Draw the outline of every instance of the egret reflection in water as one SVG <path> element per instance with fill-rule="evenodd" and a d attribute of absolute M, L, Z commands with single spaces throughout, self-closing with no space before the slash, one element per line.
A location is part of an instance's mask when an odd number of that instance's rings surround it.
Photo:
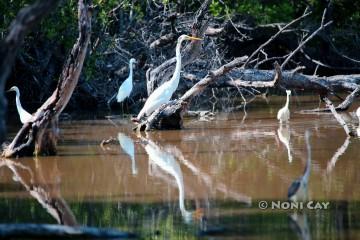
<path fill-rule="evenodd" d="M 277 131 L 278 136 L 281 142 L 283 143 L 287 150 L 288 156 L 288 160 L 291 164 L 293 158 L 291 153 L 290 138 L 290 128 L 288 124 L 287 123 L 285 127 L 283 127 L 283 123 L 282 125 L 281 123 Z"/>
<path fill-rule="evenodd" d="M 135 149 L 133 140 L 131 138 L 120 132 L 118 134 L 118 140 L 121 147 L 124 152 L 130 157 L 131 161 L 132 170 L 132 174 L 135 175 L 139 172 L 138 171 L 135 160 Z"/>
<path fill-rule="evenodd" d="M 160 146 L 156 144 L 151 140 L 147 138 L 141 137 L 142 145 L 144 146 L 145 150 L 149 157 L 149 162 L 154 164 L 159 167 L 164 171 L 174 177 L 179 191 L 179 206 L 180 210 L 185 222 L 190 223 L 192 220 L 192 212 L 185 209 L 185 193 L 183 176 L 181 168 L 179 164 L 176 160 L 173 154 L 170 153 L 163 150 Z"/>

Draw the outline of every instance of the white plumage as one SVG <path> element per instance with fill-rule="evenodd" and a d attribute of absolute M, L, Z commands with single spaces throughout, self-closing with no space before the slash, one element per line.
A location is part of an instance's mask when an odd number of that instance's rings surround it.
<path fill-rule="evenodd" d="M 118 91 L 117 97 L 117 102 L 122 102 L 126 99 L 125 98 L 129 97 L 132 91 L 133 87 L 133 64 L 137 63 L 135 62 L 137 61 L 133 58 L 131 58 L 129 62 L 129 75 L 127 79 L 122 83 Z"/>
<path fill-rule="evenodd" d="M 24 124 L 27 122 L 31 121 L 32 117 L 32 115 L 25 110 L 23 108 L 20 101 L 20 92 L 19 90 L 15 85 L 8 90 L 8 92 L 13 91 L 17 92 L 16 93 L 16 105 L 18 113 L 20 117 L 20 121 Z"/>
<path fill-rule="evenodd" d="M 356 111 L 356 115 L 359 119 L 360 122 L 360 106 Z"/>
<path fill-rule="evenodd" d="M 153 92 L 149 97 L 142 108 L 137 117 L 138 122 L 144 115 L 149 115 L 159 107 L 163 104 L 167 103 L 171 98 L 173 94 L 176 90 L 178 86 L 180 77 L 181 65 L 181 52 L 180 54 L 181 43 L 185 40 L 201 40 L 201 39 L 185 35 L 181 35 L 178 39 L 176 47 L 176 65 L 174 73 L 171 79 L 164 83 Z"/>
<path fill-rule="evenodd" d="M 285 106 L 278 111 L 277 118 L 280 122 L 281 123 L 286 122 L 290 119 L 289 102 L 289 96 L 291 95 L 291 91 L 290 90 L 286 90 L 287 96 L 287 98 Z"/>

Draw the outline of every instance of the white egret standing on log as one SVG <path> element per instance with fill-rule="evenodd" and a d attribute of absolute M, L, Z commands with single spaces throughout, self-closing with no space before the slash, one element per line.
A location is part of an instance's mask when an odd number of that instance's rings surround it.
<path fill-rule="evenodd" d="M 310 135 L 309 131 L 305 131 L 305 140 L 307 148 L 307 160 L 304 172 L 304 174 L 300 177 L 294 181 L 293 181 L 288 190 L 288 199 L 295 202 L 300 201 L 305 201 L 307 200 L 308 184 L 310 174 L 311 164 L 311 148 L 309 140 L 309 135 Z"/>
<path fill-rule="evenodd" d="M 136 64 L 136 60 L 133 58 L 131 58 L 129 62 L 129 75 L 127 79 L 122 83 L 118 91 L 116 99 L 118 100 L 116 101 L 120 103 L 122 102 L 126 99 L 125 98 L 129 97 L 133 88 L 133 64 Z"/>
<path fill-rule="evenodd" d="M 173 94 L 176 90 L 178 86 L 180 78 L 181 64 L 181 53 L 180 51 L 182 42 L 185 40 L 202 40 L 202 39 L 185 35 L 181 35 L 177 40 L 176 51 L 176 65 L 174 73 L 171 79 L 164 83 L 153 92 L 148 98 L 143 107 L 139 113 L 136 119 L 138 121 L 145 115 L 149 115 L 159 107 L 163 104 L 167 103 L 171 98 Z"/>
<path fill-rule="evenodd" d="M 279 110 L 277 114 L 277 118 L 280 122 L 281 123 L 286 122 L 290 119 L 289 102 L 289 96 L 291 95 L 291 91 L 290 90 L 286 90 L 287 98 L 285 106 Z"/>
<path fill-rule="evenodd" d="M 21 104 L 20 99 L 20 92 L 18 88 L 19 87 L 13 86 L 8 91 L 8 92 L 13 91 L 17 92 L 16 93 L 16 105 L 18 113 L 20 117 L 20 121 L 24 124 L 30 121 L 32 117 L 32 115 L 25 110 L 24 109 Z"/>

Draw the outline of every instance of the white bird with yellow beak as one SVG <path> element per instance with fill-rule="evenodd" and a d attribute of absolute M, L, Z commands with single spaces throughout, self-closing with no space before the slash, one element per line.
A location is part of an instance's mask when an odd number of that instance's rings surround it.
<path fill-rule="evenodd" d="M 148 98 L 143 107 L 134 121 L 140 121 L 141 118 L 146 115 L 148 116 L 163 104 L 169 102 L 173 94 L 176 90 L 179 84 L 181 68 L 181 53 L 180 51 L 182 42 L 186 40 L 202 40 L 202 39 L 190 36 L 185 35 L 181 35 L 177 40 L 176 51 L 176 65 L 174 73 L 171 79 L 164 83 L 153 92 Z"/>

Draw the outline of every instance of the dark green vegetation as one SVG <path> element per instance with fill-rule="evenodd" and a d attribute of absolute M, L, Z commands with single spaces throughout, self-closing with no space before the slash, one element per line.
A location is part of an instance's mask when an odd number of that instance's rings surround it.
<path fill-rule="evenodd" d="M 139 58 L 139 65 L 135 75 L 135 80 L 140 83 L 135 99 L 145 96 L 145 71 L 152 66 L 156 66 L 174 54 L 172 44 L 158 50 L 149 49 L 150 42 L 172 31 L 168 18 L 176 12 L 179 20 L 175 21 L 176 31 L 190 32 L 190 24 L 184 25 L 184 21 L 191 21 L 193 17 L 190 13 L 196 11 L 202 1 L 181 0 L 142 1 L 130 0 L 121 1 L 109 0 L 94 0 L 92 46 L 86 60 L 80 83 L 69 107 L 92 107 L 106 102 L 125 78 L 127 74 L 127 62 L 130 57 Z M 31 33 L 26 37 L 23 47 L 19 53 L 11 76 L 7 83 L 7 88 L 13 85 L 18 85 L 22 91 L 23 106 L 30 111 L 35 110 L 49 95 L 54 88 L 66 57 L 77 35 L 77 0 L 64 1 Z M 249 54 L 274 33 L 276 28 L 257 29 L 256 26 L 270 23 L 287 22 L 301 15 L 307 5 L 314 13 L 299 26 L 304 29 L 304 33 L 318 26 L 323 10 L 327 5 L 327 1 L 250 0 L 240 1 L 225 0 L 221 1 L 214 0 L 209 9 L 214 19 L 209 22 L 219 26 L 224 25 L 230 17 L 234 23 L 244 26 L 242 30 L 249 38 L 245 40 L 231 28 L 219 38 L 214 38 L 219 48 L 225 50 L 224 55 L 227 60 L 240 55 Z M 334 24 L 326 32 L 309 43 L 306 53 L 332 67 L 319 69 L 320 74 L 352 73 L 360 71 L 359 64 L 346 58 L 356 58 L 359 54 L 360 3 L 356 1 L 342 0 L 334 0 L 330 6 L 326 18 L 334 20 Z M 6 37 L 8 26 L 21 8 L 33 1 L 16 0 L 12 1 L 0 1 L 0 38 Z M 288 34 L 274 43 L 267 51 L 271 55 L 278 56 L 286 53 L 297 45 L 300 38 L 299 34 Z M 296 61 L 302 61 L 311 74 L 316 66 L 300 54 Z M 155 61 L 153 57 L 161 54 L 165 56 Z M 250 32 L 245 28 L 254 28 Z"/>
<path fill-rule="evenodd" d="M 183 222 L 177 208 L 177 203 L 166 204 L 152 203 L 143 203 L 139 204 L 133 203 L 101 202 L 83 201 L 85 202 L 70 202 L 69 205 L 80 225 L 117 228 L 123 231 L 136 232 L 141 239 L 150 239 L 158 237 L 169 239 L 195 239 L 200 236 L 207 237 L 237 237 L 241 236 L 245 237 L 277 239 L 294 239 L 301 234 L 299 226 L 291 218 L 292 211 L 283 211 L 259 210 L 255 201 L 252 207 L 243 206 L 236 202 L 212 202 L 212 206 L 223 210 L 227 210 L 225 215 L 207 217 L 200 222 L 194 219 L 189 225 Z M 330 203 L 331 210 L 305 211 L 307 225 L 310 235 L 315 236 L 319 233 L 327 239 L 336 239 L 345 237 L 349 229 L 356 230 L 360 228 L 359 221 L 356 221 L 359 211 L 359 202 L 351 202 L 339 201 Z M 1 199 L 0 203 L 1 223 L 57 223 L 35 200 L 17 199 Z"/>

